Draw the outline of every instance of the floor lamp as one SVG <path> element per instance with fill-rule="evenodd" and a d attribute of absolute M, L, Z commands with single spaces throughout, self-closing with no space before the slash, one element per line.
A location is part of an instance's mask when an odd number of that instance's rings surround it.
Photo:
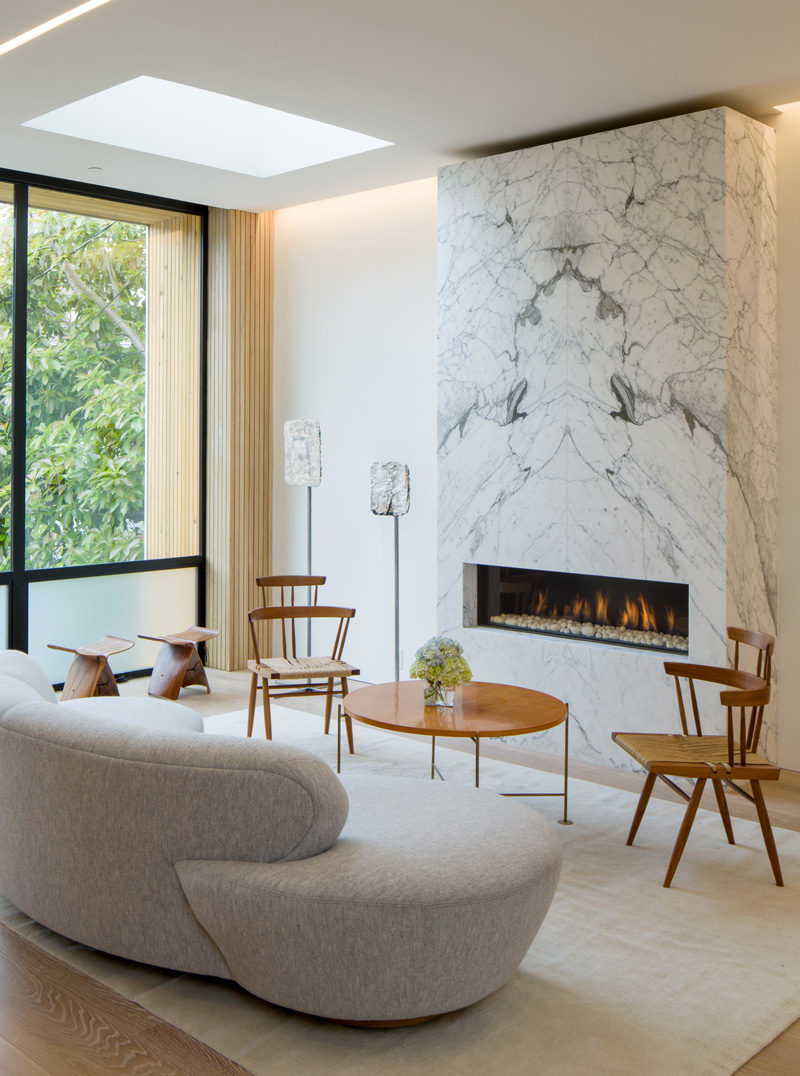
<path fill-rule="evenodd" d="M 399 681 L 400 663 L 399 624 L 399 518 L 408 512 L 410 504 L 410 481 L 408 465 L 396 462 L 376 463 L 371 464 L 371 479 L 370 488 L 372 513 L 381 516 L 392 516 L 394 520 L 394 659 L 395 681 Z"/>
<path fill-rule="evenodd" d="M 284 422 L 285 472 L 285 484 L 292 486 L 307 486 L 307 574 L 312 575 L 312 488 L 321 484 L 321 437 L 319 421 L 314 420 L 295 419 Z M 311 618 L 307 624 L 307 654 L 311 656 Z M 309 588 L 308 604 L 311 605 L 311 593 Z"/>

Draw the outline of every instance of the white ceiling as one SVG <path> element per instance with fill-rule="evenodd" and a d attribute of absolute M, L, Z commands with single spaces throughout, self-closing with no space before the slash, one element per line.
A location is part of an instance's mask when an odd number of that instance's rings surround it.
<path fill-rule="evenodd" d="M 0 166 L 220 206 L 253 209 L 275 208 L 429 176 L 442 164 L 504 149 L 724 103 L 754 116 L 768 115 L 773 105 L 800 99 L 800 2 L 794 0 L 674 0 L 656 5 L 638 0 L 562 0 L 554 4 L 508 0 L 118 0 L 0 58 Z M 261 179 L 21 127 L 23 121 L 142 74 L 184 83 L 329 123 L 393 142 L 391 147 L 266 179 Z M 0 0 L 0 41 L 69 8 L 76 0 Z"/>

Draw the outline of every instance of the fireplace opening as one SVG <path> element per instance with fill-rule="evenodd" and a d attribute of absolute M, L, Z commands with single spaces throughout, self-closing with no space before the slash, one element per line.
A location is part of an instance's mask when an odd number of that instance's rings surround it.
<path fill-rule="evenodd" d="M 484 565 L 465 565 L 465 614 L 469 578 L 477 588 L 477 620 L 471 621 L 479 626 L 545 634 L 608 644 L 683 653 L 688 652 L 689 620 L 689 585 L 683 584 Z"/>

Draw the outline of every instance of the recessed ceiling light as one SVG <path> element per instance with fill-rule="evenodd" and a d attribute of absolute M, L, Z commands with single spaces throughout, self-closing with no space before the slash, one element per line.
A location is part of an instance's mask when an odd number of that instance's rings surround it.
<path fill-rule="evenodd" d="M 103 171 L 102 166 L 88 166 L 87 170 L 91 172 L 99 173 Z"/>
<path fill-rule="evenodd" d="M 140 76 L 25 122 L 24 126 L 263 178 L 392 145 L 386 141 L 335 126 L 224 95 L 152 77 Z"/>
<path fill-rule="evenodd" d="M 7 53 L 78 17 L 112 1 L 110 0 L 87 0 L 87 1 L 8 40 L 0 45 L 0 55 Z"/>

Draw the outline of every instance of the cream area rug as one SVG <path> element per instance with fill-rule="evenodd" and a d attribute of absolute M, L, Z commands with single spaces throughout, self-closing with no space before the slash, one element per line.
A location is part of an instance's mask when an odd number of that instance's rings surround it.
<path fill-rule="evenodd" d="M 470 1009 L 409 1028 L 382 1030 L 348 1028 L 276 1008 L 227 982 L 171 973 L 106 956 L 54 935 L 3 901 L 0 917 L 11 928 L 205 1042 L 258 1076 L 314 1076 L 318 1073 L 364 1076 L 436 1072 L 438 1076 L 542 1074 L 548 1076 L 700 1076 L 732 1073 L 800 1015 L 800 834 L 776 829 L 786 888 L 775 887 L 757 824 L 734 819 L 737 847 L 728 846 L 718 814 L 700 810 L 672 889 L 660 886 L 682 814 L 682 806 L 652 800 L 633 849 L 624 845 L 637 797 L 576 780 L 570 782 L 570 827 L 555 826 L 564 846 L 564 869 L 553 905 L 523 964 L 507 986 Z M 343 758 L 345 771 L 428 776 L 430 751 L 424 742 L 355 725 L 357 756 Z M 336 737 L 322 735 L 322 718 L 275 706 L 273 714 L 274 739 L 308 747 L 335 765 Z M 510 791 L 553 788 L 556 777 L 523 767 L 484 759 L 481 784 Z M 437 759 L 446 778 L 470 784 L 474 773 L 471 755 L 437 746 Z M 246 717 L 241 713 L 207 719 L 207 732 L 243 735 Z M 560 815 L 561 800 L 526 800 L 555 821 Z"/>

